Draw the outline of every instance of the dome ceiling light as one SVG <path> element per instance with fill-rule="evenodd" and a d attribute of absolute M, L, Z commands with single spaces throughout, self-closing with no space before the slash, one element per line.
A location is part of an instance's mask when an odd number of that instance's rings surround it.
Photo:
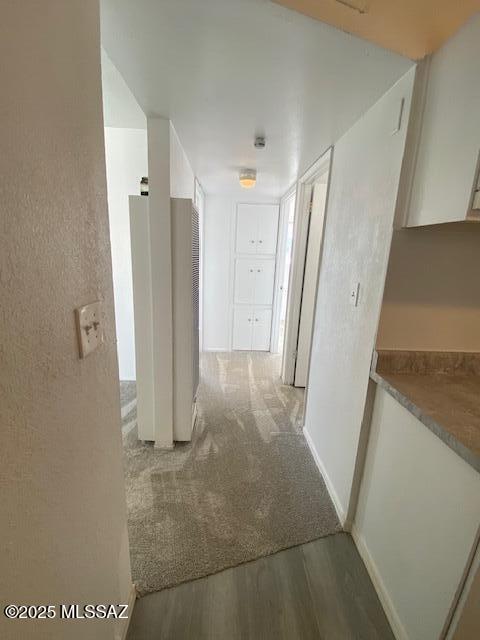
<path fill-rule="evenodd" d="M 248 189 L 254 187 L 256 183 L 256 177 L 257 173 L 255 169 L 241 169 L 239 177 L 240 185 L 244 188 Z"/>

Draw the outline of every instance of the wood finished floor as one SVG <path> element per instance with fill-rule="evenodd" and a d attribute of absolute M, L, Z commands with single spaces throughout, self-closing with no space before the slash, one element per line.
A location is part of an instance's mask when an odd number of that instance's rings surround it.
<path fill-rule="evenodd" d="M 141 598 L 136 602 L 127 640 L 343 640 L 395 640 L 367 572 L 350 536 L 342 532 L 253 561 L 225 571 Z"/>

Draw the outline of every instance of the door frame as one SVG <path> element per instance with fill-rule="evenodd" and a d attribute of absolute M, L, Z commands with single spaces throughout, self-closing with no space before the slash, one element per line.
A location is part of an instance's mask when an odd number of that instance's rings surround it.
<path fill-rule="evenodd" d="M 294 385 L 302 296 L 304 272 L 306 257 L 310 216 L 310 203 L 313 186 L 320 176 L 328 171 L 329 175 L 325 207 L 327 210 L 333 153 L 333 147 L 329 147 L 309 168 L 300 178 L 295 186 L 297 194 L 295 208 L 294 236 L 287 302 L 286 324 L 281 376 L 284 384 Z M 320 256 L 315 295 L 317 298 L 318 286 L 318 279 L 322 255 L 321 251 Z M 324 218 L 324 230 L 326 222 L 326 212 Z M 306 389 L 308 389 L 308 375 Z"/>
<path fill-rule="evenodd" d="M 287 204 L 291 198 L 296 198 L 297 186 L 295 183 L 284 195 L 280 201 L 277 250 L 275 271 L 274 294 L 272 313 L 272 326 L 270 348 L 271 353 L 281 353 L 278 350 L 278 342 L 280 326 L 280 321 L 281 305 L 283 294 L 281 287 L 284 279 L 285 269 L 286 248 L 288 224 L 288 209 Z"/>

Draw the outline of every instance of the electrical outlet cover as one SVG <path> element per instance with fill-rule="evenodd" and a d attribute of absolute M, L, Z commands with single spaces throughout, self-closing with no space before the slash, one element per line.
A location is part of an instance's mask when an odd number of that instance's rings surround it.
<path fill-rule="evenodd" d="M 75 309 L 80 358 L 84 358 L 94 351 L 103 341 L 103 329 L 101 315 L 100 302 L 97 301 Z"/>

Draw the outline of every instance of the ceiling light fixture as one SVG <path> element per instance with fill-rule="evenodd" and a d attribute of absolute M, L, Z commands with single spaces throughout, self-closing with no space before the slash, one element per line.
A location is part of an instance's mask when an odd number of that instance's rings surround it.
<path fill-rule="evenodd" d="M 239 179 L 241 186 L 248 189 L 254 187 L 256 183 L 256 169 L 242 169 L 240 172 Z"/>

